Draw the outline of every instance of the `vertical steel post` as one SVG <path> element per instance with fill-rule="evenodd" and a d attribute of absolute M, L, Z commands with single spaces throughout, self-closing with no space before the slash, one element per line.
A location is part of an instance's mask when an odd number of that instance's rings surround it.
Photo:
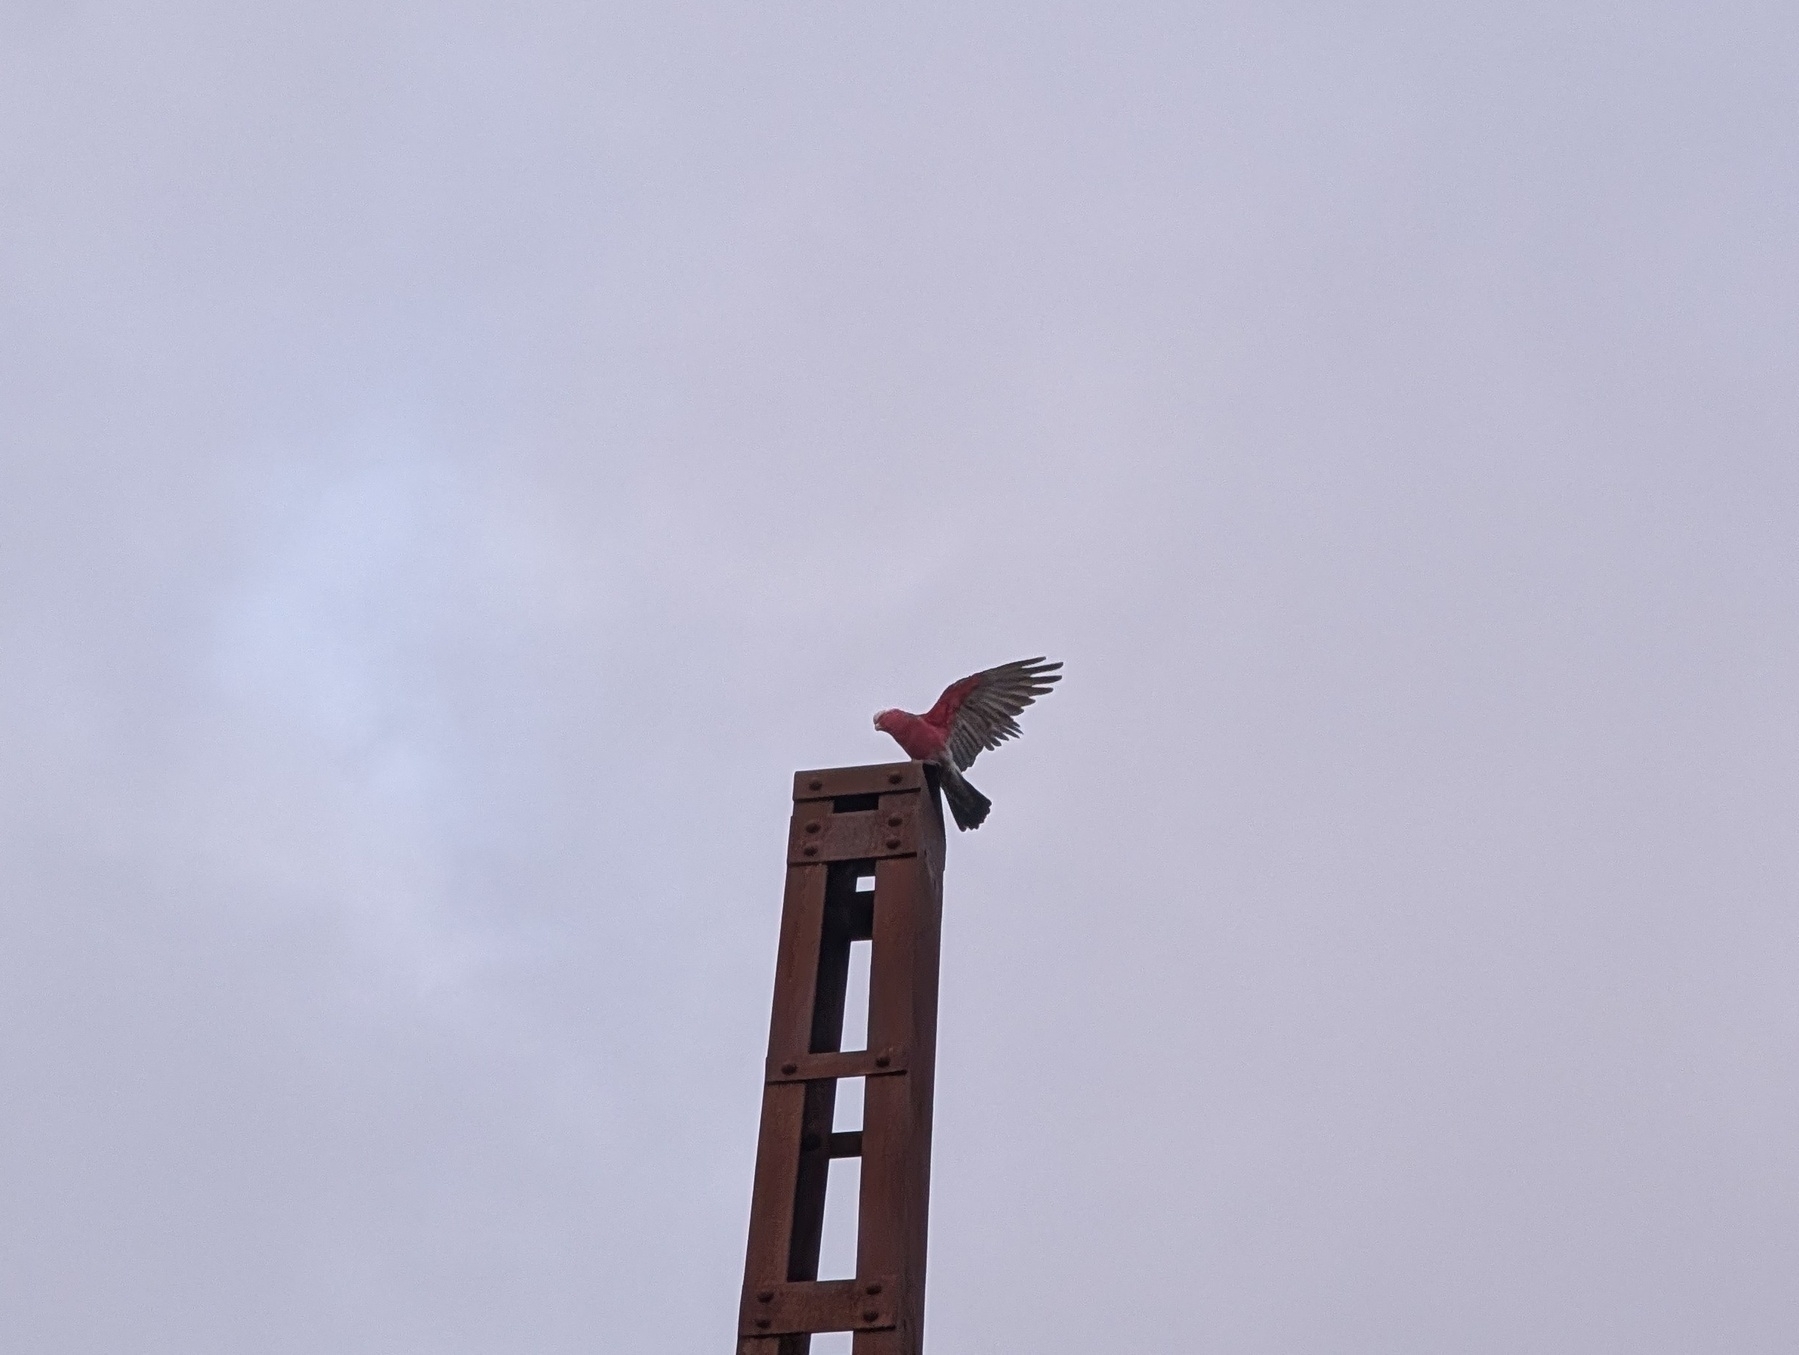
<path fill-rule="evenodd" d="M 795 778 L 786 881 L 739 1328 L 738 1355 L 808 1355 L 812 1333 L 852 1330 L 854 1355 L 922 1355 L 931 1128 L 945 830 L 936 789 L 921 762 L 800 772 Z M 817 1279 L 829 1162 L 846 1156 L 861 1158 L 856 1277 L 832 1282 Z M 871 939 L 868 1048 L 841 1050 L 850 944 Z M 864 1122 L 860 1131 L 832 1132 L 837 1079 L 865 1077 Z M 873 892 L 857 886 L 872 877 Z"/>

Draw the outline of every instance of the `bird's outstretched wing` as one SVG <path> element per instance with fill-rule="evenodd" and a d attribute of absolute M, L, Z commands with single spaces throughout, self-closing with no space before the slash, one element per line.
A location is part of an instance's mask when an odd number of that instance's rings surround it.
<path fill-rule="evenodd" d="M 948 747 L 957 769 L 967 769 L 984 752 L 1021 733 L 1014 717 L 1060 680 L 1061 661 L 1047 662 L 1041 657 L 1011 662 L 967 677 L 947 688 L 924 720 L 947 731 Z"/>

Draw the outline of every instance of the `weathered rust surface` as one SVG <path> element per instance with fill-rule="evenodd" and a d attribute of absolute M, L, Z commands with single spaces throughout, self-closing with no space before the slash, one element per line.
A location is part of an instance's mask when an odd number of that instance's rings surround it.
<path fill-rule="evenodd" d="M 909 1070 L 908 1051 L 899 1047 L 883 1047 L 864 1051 L 840 1052 L 801 1055 L 768 1065 L 766 1079 L 769 1083 L 881 1076 L 903 1073 Z"/>
<path fill-rule="evenodd" d="M 919 791 L 925 789 L 924 765 L 915 761 L 890 764 L 828 769 L 796 773 L 794 783 L 794 800 L 801 801 L 886 793 L 900 790 Z"/>
<path fill-rule="evenodd" d="M 740 1336 L 758 1336 L 835 1331 L 877 1330 L 896 1326 L 898 1314 L 895 1298 L 900 1288 L 898 1276 L 887 1275 L 843 1280 L 771 1285 L 746 1293 L 740 1320 Z"/>
<path fill-rule="evenodd" d="M 800 772 L 796 777 L 784 901 L 738 1342 L 738 1355 L 807 1355 L 814 1331 L 854 1331 L 854 1355 L 922 1355 L 922 1341 L 944 837 L 936 787 L 920 763 Z M 861 1157 L 856 1279 L 818 1281 L 817 1270 L 830 1160 Z M 871 939 L 868 1050 L 841 1051 L 850 944 Z M 832 1128 L 837 1081 L 846 1077 L 865 1077 L 863 1129 L 838 1133 Z M 855 888 L 872 875 L 874 892 Z"/>
<path fill-rule="evenodd" d="M 855 1158 L 862 1155 L 862 1131 L 833 1132 L 829 1137 L 827 1148 L 830 1157 L 834 1159 Z"/>
<path fill-rule="evenodd" d="M 916 793 L 878 797 L 885 801 L 905 801 L 887 808 L 845 812 L 831 812 L 832 801 L 820 801 L 798 807 L 790 828 L 788 859 L 790 865 L 866 860 L 913 854 L 917 851 Z"/>

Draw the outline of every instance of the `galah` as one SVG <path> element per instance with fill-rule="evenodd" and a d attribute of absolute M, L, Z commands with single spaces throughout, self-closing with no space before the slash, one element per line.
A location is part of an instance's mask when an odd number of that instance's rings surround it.
<path fill-rule="evenodd" d="M 1022 733 L 1014 718 L 1060 680 L 1061 661 L 1047 662 L 1040 656 L 981 671 L 948 686 L 930 711 L 921 716 L 897 709 L 882 710 L 874 716 L 874 728 L 893 737 L 910 757 L 934 766 L 959 831 L 980 827 L 990 811 L 991 802 L 961 775 L 982 752 Z"/>

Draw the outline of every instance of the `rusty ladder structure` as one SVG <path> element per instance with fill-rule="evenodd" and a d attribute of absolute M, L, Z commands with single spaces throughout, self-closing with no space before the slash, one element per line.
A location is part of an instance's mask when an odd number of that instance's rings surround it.
<path fill-rule="evenodd" d="M 737 1355 L 808 1355 L 813 1333 L 851 1331 L 854 1355 L 922 1355 L 922 1343 L 944 831 L 937 787 L 919 762 L 801 772 L 795 778 L 784 898 L 737 1347 Z M 855 1278 L 823 1281 L 817 1279 L 830 1161 L 861 1158 Z M 841 1050 L 851 943 L 871 940 L 867 1049 Z M 865 1078 L 862 1129 L 833 1133 L 837 1081 Z M 872 876 L 873 891 L 858 887 Z"/>

